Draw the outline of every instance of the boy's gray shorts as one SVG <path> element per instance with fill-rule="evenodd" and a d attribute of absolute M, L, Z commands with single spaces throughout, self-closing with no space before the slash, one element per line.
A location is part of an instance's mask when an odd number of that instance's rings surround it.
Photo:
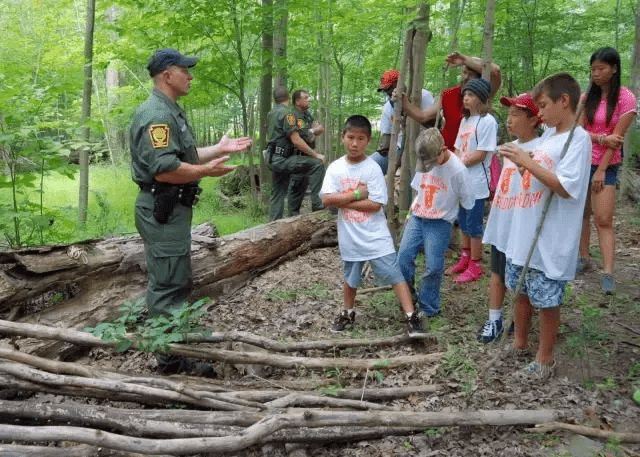
<path fill-rule="evenodd" d="M 377 258 L 368 260 L 372 268 L 376 285 L 380 286 L 393 285 L 405 281 L 399 266 L 397 254 L 393 253 Z M 343 261 L 344 273 L 344 280 L 351 288 L 359 288 L 362 284 L 362 269 L 366 261 Z"/>

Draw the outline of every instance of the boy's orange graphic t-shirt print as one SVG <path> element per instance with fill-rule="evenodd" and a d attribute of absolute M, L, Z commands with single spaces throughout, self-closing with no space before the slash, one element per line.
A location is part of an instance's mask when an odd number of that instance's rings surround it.
<path fill-rule="evenodd" d="M 371 217 L 371 213 L 345 208 L 344 209 L 344 217 L 345 221 L 349 222 L 358 223 L 364 223 Z M 340 180 L 340 188 L 342 188 L 341 194 L 348 194 L 354 192 L 360 182 L 359 178 L 346 177 Z"/>
<path fill-rule="evenodd" d="M 529 170 L 526 170 L 521 177 L 521 189 L 518 194 L 511 196 L 509 194 L 513 186 L 513 181 L 516 177 L 516 165 L 509 161 L 505 163 L 500 179 L 499 186 L 499 192 L 494 199 L 493 205 L 500 209 L 510 209 L 515 207 L 526 208 L 534 206 L 540 203 L 545 187 L 536 191 L 531 191 L 532 181 L 535 178 Z M 545 152 L 536 150 L 532 155 L 535 161 L 549 170 L 553 170 L 553 161 Z"/>

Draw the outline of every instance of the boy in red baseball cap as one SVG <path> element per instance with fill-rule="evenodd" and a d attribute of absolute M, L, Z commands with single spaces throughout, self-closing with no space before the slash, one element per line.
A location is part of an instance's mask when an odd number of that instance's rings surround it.
<path fill-rule="evenodd" d="M 499 338 L 503 331 L 502 307 L 506 292 L 505 281 L 505 268 L 506 262 L 505 255 L 512 223 L 512 213 L 509 199 L 506 195 L 510 180 L 524 178 L 518 173 L 516 165 L 505 158 L 502 170 L 484 233 L 483 243 L 491 245 L 491 276 L 489 282 L 489 317 L 479 331 L 478 340 L 484 343 L 490 343 Z M 540 141 L 537 127 L 539 123 L 538 108 L 529 93 L 525 93 L 513 98 L 502 97 L 499 103 L 509 108 L 507 122 L 507 131 L 517 139 L 513 142 L 525 151 L 530 152 L 536 148 Z"/>

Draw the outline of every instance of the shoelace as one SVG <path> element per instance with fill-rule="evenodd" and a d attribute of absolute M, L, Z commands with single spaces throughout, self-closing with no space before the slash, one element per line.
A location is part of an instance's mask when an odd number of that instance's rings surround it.
<path fill-rule="evenodd" d="M 497 325 L 495 321 L 488 321 L 483 328 L 482 336 L 492 336 L 490 335 L 497 333 Z M 495 333 L 493 331 L 494 327 L 495 329 Z"/>

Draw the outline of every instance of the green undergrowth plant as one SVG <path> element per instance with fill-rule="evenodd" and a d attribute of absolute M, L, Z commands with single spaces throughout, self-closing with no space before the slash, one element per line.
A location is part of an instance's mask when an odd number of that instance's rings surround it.
<path fill-rule="evenodd" d="M 441 376 L 448 379 L 454 379 L 461 383 L 463 391 L 470 397 L 473 392 L 473 388 L 477 379 L 477 366 L 475 360 L 476 356 L 473 352 L 474 345 L 461 343 L 459 344 L 453 344 L 449 345 L 448 349 L 438 370 Z"/>
<path fill-rule="evenodd" d="M 199 324 L 200 318 L 206 313 L 202 306 L 210 300 L 206 297 L 191 304 L 186 302 L 178 309 L 172 311 L 170 316 L 157 316 L 144 318 L 143 313 L 145 299 L 141 298 L 134 303 L 127 302 L 119 308 L 122 313 L 115 321 L 101 323 L 93 327 L 83 329 L 107 342 L 114 342 L 116 352 L 123 352 L 135 345 L 136 349 L 148 352 L 167 352 L 171 344 L 184 341 L 187 335 L 191 333 L 198 333 L 204 336 L 210 336 L 213 330 L 206 330 Z"/>

